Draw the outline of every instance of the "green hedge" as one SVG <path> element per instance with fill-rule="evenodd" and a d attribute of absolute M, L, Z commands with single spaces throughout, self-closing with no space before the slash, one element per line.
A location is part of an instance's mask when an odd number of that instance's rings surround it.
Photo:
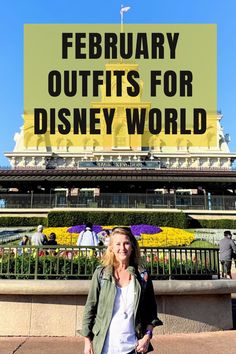
<path fill-rule="evenodd" d="M 48 215 L 48 227 L 55 227 L 72 226 L 87 223 L 85 222 L 90 222 L 94 224 L 107 225 L 121 225 L 144 224 L 167 226 L 181 228 L 187 228 L 187 218 L 184 213 L 170 212 L 123 212 L 83 211 L 67 211 L 58 211 L 54 212 L 50 212 Z"/>
<path fill-rule="evenodd" d="M 89 221 L 94 224 L 107 225 L 120 225 L 145 224 L 183 228 L 205 228 L 228 229 L 236 229 L 236 219 L 206 219 L 200 220 L 189 218 L 188 219 L 184 213 L 172 212 L 115 212 L 111 211 L 107 212 L 99 211 L 91 211 L 63 211 L 49 212 L 48 217 L 22 217 L 6 216 L 0 217 L 0 227 L 29 226 L 33 226 L 35 227 L 40 224 L 51 227 L 62 226 L 71 226 L 85 223 Z"/>
<path fill-rule="evenodd" d="M 190 228 L 204 228 L 223 229 L 236 229 L 236 220 L 232 219 L 210 219 L 212 220 L 206 219 L 201 220 L 193 219 L 189 219 L 188 226 Z"/>
<path fill-rule="evenodd" d="M 41 224 L 45 226 L 47 226 L 47 218 L 45 217 L 7 217 L 3 216 L 5 217 L 0 217 L 0 226 L 3 227 L 25 226 L 36 226 Z"/>

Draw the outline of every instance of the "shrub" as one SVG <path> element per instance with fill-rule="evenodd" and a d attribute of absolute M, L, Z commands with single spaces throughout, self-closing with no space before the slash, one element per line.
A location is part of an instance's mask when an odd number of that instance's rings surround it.
<path fill-rule="evenodd" d="M 191 228 L 204 228 L 223 229 L 236 229 L 236 219 L 193 219 L 189 219 L 188 222 L 188 227 Z"/>
<path fill-rule="evenodd" d="M 122 225 L 143 224 L 158 225 L 174 227 L 181 228 L 186 228 L 187 223 L 187 219 L 185 214 L 181 212 L 138 212 L 134 211 L 124 212 L 109 212 L 104 212 L 99 210 L 97 211 L 62 211 L 50 212 L 48 215 L 48 227 L 64 226 L 68 226 L 67 227 L 85 223 L 89 221 L 94 224 L 107 225 Z"/>
<path fill-rule="evenodd" d="M 1 270 L 0 279 L 30 279 L 34 278 L 41 279 L 91 279 L 93 273 L 95 269 L 100 263 L 100 259 L 95 257 L 75 256 L 69 258 L 68 255 L 72 251 L 66 251 L 63 256 L 59 256 L 43 255 L 36 258 L 34 254 L 16 255 L 13 253 L 9 255 L 3 255 L 1 258 Z M 153 279 L 166 279 L 169 277 L 177 279 L 183 277 L 191 279 L 201 276 L 210 276 L 213 274 L 217 274 L 218 270 L 211 266 L 211 262 L 205 262 L 201 259 L 199 263 L 195 260 L 182 260 L 175 258 L 172 258 L 170 263 L 168 257 L 163 258 L 146 254 L 143 258 L 143 265 L 152 275 Z"/>
<path fill-rule="evenodd" d="M 190 247 L 197 248 L 217 248 L 219 247 L 210 242 L 202 240 L 196 240 L 192 242 L 190 246 Z"/>
<path fill-rule="evenodd" d="M 0 217 L 0 226 L 3 227 L 23 226 L 36 226 L 41 224 L 45 226 L 47 226 L 47 218 L 45 217 Z"/>
<path fill-rule="evenodd" d="M 37 279 L 72 279 L 91 278 L 96 267 L 100 264 L 100 259 L 93 257 L 89 258 L 85 257 L 74 257 L 73 260 L 65 257 L 66 256 L 58 257 L 47 255 L 43 255 L 37 258 L 33 254 L 25 256 L 10 254 L 12 255 L 6 255 L 1 258 L 1 270 L 0 279 L 31 279 L 37 277 Z"/>

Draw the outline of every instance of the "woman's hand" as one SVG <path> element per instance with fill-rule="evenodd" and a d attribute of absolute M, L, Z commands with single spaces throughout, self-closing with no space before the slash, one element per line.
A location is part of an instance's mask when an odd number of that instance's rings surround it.
<path fill-rule="evenodd" d="M 86 337 L 84 339 L 84 354 L 94 354 L 92 342 L 91 342 L 90 338 Z"/>
<path fill-rule="evenodd" d="M 147 352 L 150 341 L 150 339 L 149 335 L 144 335 L 144 337 L 138 341 L 138 346 L 137 344 L 136 351 L 138 352 L 142 352 L 146 353 Z"/>

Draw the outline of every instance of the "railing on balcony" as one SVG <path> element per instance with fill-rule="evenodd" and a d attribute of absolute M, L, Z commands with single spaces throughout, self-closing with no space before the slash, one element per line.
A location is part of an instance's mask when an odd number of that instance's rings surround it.
<path fill-rule="evenodd" d="M 12 247 L 0 246 L 0 279 L 90 279 L 95 269 L 101 262 L 101 258 L 105 248 L 101 247 L 82 247 L 60 246 L 45 246 L 41 247 L 27 246 L 16 246 Z M 146 248 L 141 247 L 142 265 L 148 269 L 153 279 L 211 279 L 220 277 L 218 249 L 206 248 L 197 249 L 195 248 L 169 248 L 171 247 L 156 248 L 152 247 Z"/>
<path fill-rule="evenodd" d="M 0 194 L 0 208 L 61 208 L 86 208 L 161 208 L 209 210 L 236 210 L 236 195 L 228 196 L 219 195 L 219 196 L 214 195 L 210 196 L 202 195 L 189 195 L 167 194 L 157 194 L 115 193 L 103 193 L 98 196 L 75 196 L 51 194 L 37 194 L 32 193 L 28 194 Z"/>

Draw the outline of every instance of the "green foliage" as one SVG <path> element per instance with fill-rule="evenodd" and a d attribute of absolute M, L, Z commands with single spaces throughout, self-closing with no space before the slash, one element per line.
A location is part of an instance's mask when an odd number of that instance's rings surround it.
<path fill-rule="evenodd" d="M 236 229 L 236 219 L 198 219 L 200 220 L 193 219 L 189 219 L 188 222 L 188 227 L 191 228 L 203 228 L 222 229 Z"/>
<path fill-rule="evenodd" d="M 32 253 L 23 252 L 23 254 L 16 254 L 12 251 L 10 254 L 4 253 L 0 255 L 0 279 L 62 279 L 91 279 L 95 269 L 100 263 L 100 259 L 95 257 L 95 255 L 91 257 L 87 257 L 82 254 L 73 256 L 71 256 L 71 251 L 66 251 L 63 255 L 55 254 L 57 255 L 47 254 L 46 255 L 44 250 L 38 258 Z M 198 279 L 200 275 L 203 279 L 207 277 L 211 278 L 212 274 L 218 274 L 218 270 L 214 268 L 215 262 L 205 260 L 203 256 L 200 260 L 181 260 L 178 258 L 171 258 L 170 263 L 167 255 L 164 259 L 158 259 L 158 257 L 151 254 L 145 254 L 147 255 L 142 257 L 142 265 L 147 269 L 154 279 L 167 279 L 170 277 L 174 279 L 184 278 L 187 279 Z"/>
<path fill-rule="evenodd" d="M 208 241 L 200 240 L 196 240 L 192 242 L 190 246 L 190 247 L 197 248 L 218 248 L 218 246 L 217 246 L 212 243 Z"/>
<path fill-rule="evenodd" d="M 42 225 L 47 226 L 47 218 L 45 217 L 7 217 L 3 216 L 5 217 L 0 217 L 0 226 L 2 227 L 6 227 L 25 226 L 32 226 L 36 227 L 36 226 L 41 224 Z"/>
<path fill-rule="evenodd" d="M 117 212 L 112 211 L 106 212 L 98 210 L 99 211 L 91 211 L 61 211 L 51 212 L 48 214 L 48 218 L 44 217 L 25 217 L 27 216 L 20 217 L 4 216 L 0 217 L 0 227 L 34 226 L 35 227 L 40 224 L 51 227 L 69 227 L 74 225 L 83 224 L 89 221 L 94 224 L 107 225 L 122 225 L 145 224 L 167 226 L 179 228 L 202 228 L 225 229 L 236 229 L 236 219 L 206 219 L 200 220 L 189 218 L 188 219 L 184 213 L 180 212 L 160 212 L 156 211 L 150 212 L 138 212 L 134 211 L 126 212 L 121 211 Z"/>
<path fill-rule="evenodd" d="M 152 279 L 170 279 L 168 278 L 175 279 L 188 279 L 192 280 L 197 279 L 212 279 L 212 275 L 218 275 L 218 268 L 213 266 L 213 261 L 211 268 L 209 263 L 207 266 L 207 262 L 203 258 L 201 262 L 203 263 L 189 260 L 185 261 L 180 261 L 180 259 L 171 259 L 171 262 L 167 259 L 155 261 L 155 259 L 147 259 L 146 262 L 144 260 L 143 262 L 145 269 L 147 269 L 152 276 Z"/>
<path fill-rule="evenodd" d="M 83 256 L 71 259 L 64 256 L 57 257 L 52 255 L 42 255 L 37 258 L 32 254 L 26 254 L 22 255 L 13 253 L 4 255 L 0 258 L 0 279 L 35 279 L 35 275 L 37 279 L 72 279 L 91 278 L 95 269 L 100 263 L 99 259 L 95 257 L 90 257 L 90 258 Z"/>
<path fill-rule="evenodd" d="M 86 223 L 88 221 L 94 224 L 107 225 L 122 225 L 145 224 L 167 226 L 179 228 L 186 228 L 187 223 L 187 219 L 185 213 L 169 212 L 134 212 L 136 211 L 128 212 L 104 212 L 99 210 L 95 212 L 93 211 L 62 211 L 50 212 L 48 215 L 48 227 L 61 227 L 65 226 L 67 227 Z"/>

